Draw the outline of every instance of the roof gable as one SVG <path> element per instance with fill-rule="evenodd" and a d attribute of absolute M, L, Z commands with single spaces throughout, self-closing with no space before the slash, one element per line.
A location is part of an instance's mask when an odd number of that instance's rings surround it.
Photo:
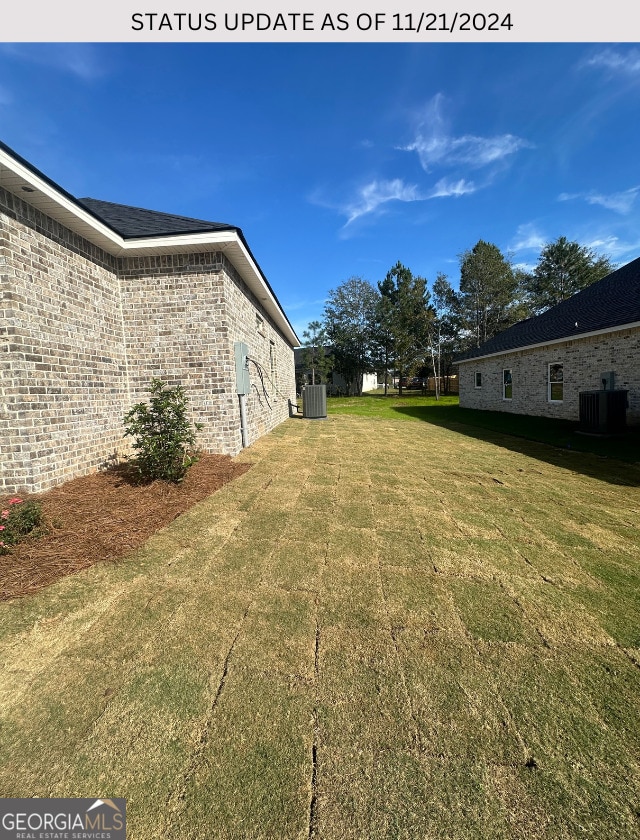
<path fill-rule="evenodd" d="M 252 253 L 240 228 L 224 223 L 206 221 L 87 198 L 77 199 L 0 141 L 0 187 L 108 253 L 116 257 L 196 253 L 223 250 L 247 286 L 273 320 L 291 347 L 299 346 L 300 342 L 279 301 Z"/>
<path fill-rule="evenodd" d="M 498 355 L 523 348 L 576 338 L 589 333 L 618 329 L 628 324 L 640 323 L 640 257 L 608 275 L 602 279 L 539 315 L 520 322 L 495 336 L 480 346 L 461 355 L 455 362 L 460 362 L 491 355 Z"/>

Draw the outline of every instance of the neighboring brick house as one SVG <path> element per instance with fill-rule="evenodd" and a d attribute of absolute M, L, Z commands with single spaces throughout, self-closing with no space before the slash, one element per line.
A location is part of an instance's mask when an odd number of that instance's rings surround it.
<path fill-rule="evenodd" d="M 640 259 L 636 259 L 540 315 L 520 322 L 458 358 L 461 407 L 494 410 L 575 420 L 579 420 L 579 393 L 605 387 L 610 388 L 613 373 L 613 388 L 628 391 L 627 422 L 631 424 L 640 424 Z"/>
<path fill-rule="evenodd" d="M 0 492 L 42 491 L 67 479 L 93 471 L 112 454 L 126 451 L 130 442 L 123 438 L 123 416 L 134 403 L 145 400 L 152 377 L 185 387 L 194 420 L 205 424 L 197 440 L 205 451 L 235 455 L 241 448 L 239 400 L 236 389 L 234 344 L 240 341 L 249 346 L 251 391 L 246 399 L 248 445 L 288 417 L 288 398 L 295 399 L 294 347 L 300 343 L 278 300 L 254 258 L 239 228 L 89 199 L 76 199 L 0 142 Z"/>

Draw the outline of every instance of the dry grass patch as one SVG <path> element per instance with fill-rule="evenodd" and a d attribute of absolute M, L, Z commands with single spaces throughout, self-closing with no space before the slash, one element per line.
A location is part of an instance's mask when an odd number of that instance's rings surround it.
<path fill-rule="evenodd" d="M 424 423 L 349 417 L 314 424 L 292 419 L 235 459 L 253 468 L 166 526 L 122 563 L 95 565 L 30 597 L 6 602 L 0 611 L 0 752 L 0 789 L 18 795 L 117 795 L 126 797 L 130 840 L 361 840 L 568 838 L 636 840 L 640 805 L 638 705 L 640 701 L 640 554 L 638 469 L 592 459 L 566 452 L 555 464 L 540 444 L 521 451 Z"/>

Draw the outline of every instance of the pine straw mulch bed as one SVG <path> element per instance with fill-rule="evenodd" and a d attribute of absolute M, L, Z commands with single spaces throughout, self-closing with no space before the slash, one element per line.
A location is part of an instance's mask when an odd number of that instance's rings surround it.
<path fill-rule="evenodd" d="M 34 593 L 65 576 L 89 567 L 99 562 L 119 560 L 140 546 L 154 533 L 191 507 L 249 469 L 251 465 L 235 463 L 230 456 L 204 454 L 189 470 L 184 480 L 177 485 L 161 481 L 145 484 L 138 483 L 133 468 L 124 464 L 99 473 L 71 480 L 42 494 L 19 496 L 23 499 L 34 499 L 41 502 L 47 533 L 39 538 L 27 538 L 12 548 L 10 554 L 0 556 L 0 601 Z M 4 507 L 10 496 L 0 501 Z"/>

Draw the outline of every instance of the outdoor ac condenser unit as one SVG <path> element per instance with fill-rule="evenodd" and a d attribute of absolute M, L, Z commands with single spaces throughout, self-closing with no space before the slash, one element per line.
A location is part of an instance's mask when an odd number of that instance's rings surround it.
<path fill-rule="evenodd" d="M 627 390 L 601 390 L 579 392 L 579 414 L 581 431 L 599 434 L 613 434 L 622 432 L 626 429 Z"/>
<path fill-rule="evenodd" d="M 309 419 L 325 419 L 327 414 L 326 387 L 325 383 L 320 385 L 306 385 L 303 392 L 303 417 Z"/>

